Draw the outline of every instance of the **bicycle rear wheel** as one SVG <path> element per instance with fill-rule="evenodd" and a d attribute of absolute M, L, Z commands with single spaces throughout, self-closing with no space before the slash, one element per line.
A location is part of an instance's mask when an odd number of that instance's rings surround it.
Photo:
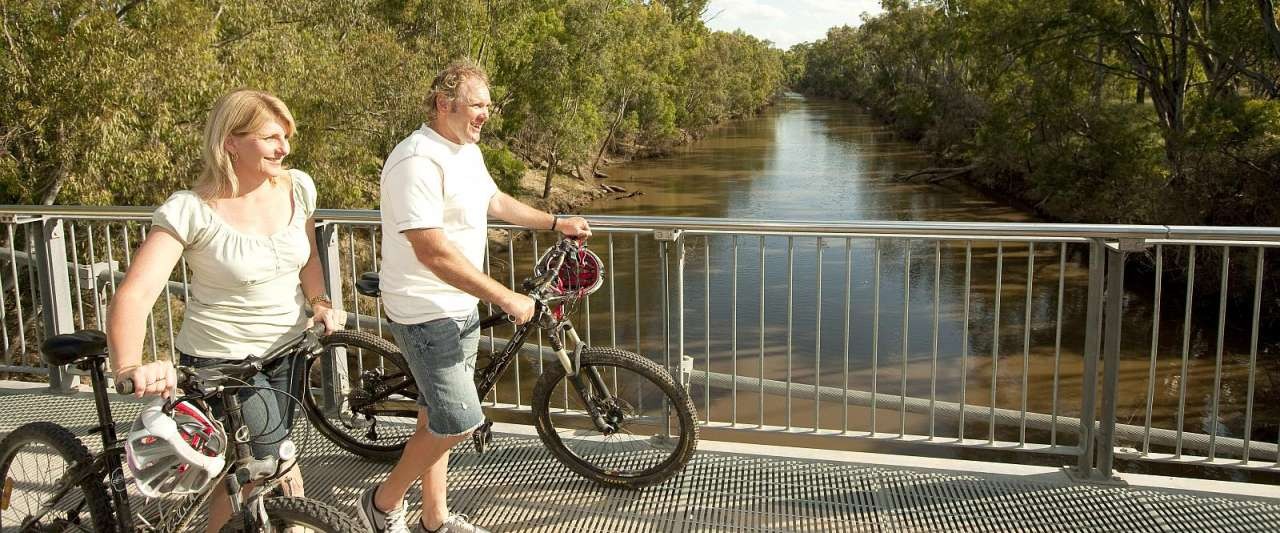
<path fill-rule="evenodd" d="M 322 502 L 306 498 L 292 497 L 277 497 L 262 500 L 269 521 L 275 531 L 287 531 L 291 533 L 315 532 L 320 533 L 358 533 L 364 530 L 352 518 L 341 513 L 336 509 Z M 221 529 L 221 533 L 241 533 L 245 532 L 243 515 L 236 513 Z"/>
<path fill-rule="evenodd" d="M 339 384 L 346 393 L 338 405 L 326 407 L 322 382 L 321 356 L 310 358 L 307 363 L 307 392 L 303 397 L 308 418 L 321 434 L 342 448 L 362 457 L 385 461 L 397 461 L 407 440 L 413 435 L 416 423 L 418 390 L 402 354 L 394 344 L 369 332 L 348 330 L 339 330 L 319 340 L 325 349 L 346 371 L 346 382 Z M 338 349 L 344 349 L 346 354 L 339 356 Z"/>
<path fill-rule="evenodd" d="M 32 518 L 53 495 L 54 490 L 73 466 L 90 464 L 94 459 L 83 443 L 66 428 L 49 422 L 33 422 L 17 428 L 0 442 L 0 478 L 3 482 L 0 494 L 0 531 L 114 531 L 114 516 L 101 474 L 95 472 L 86 476 L 51 506 L 52 510 L 36 522 L 30 523 Z"/>
<path fill-rule="evenodd" d="M 586 348 L 581 354 L 581 375 L 589 384 L 585 395 L 603 417 L 608 430 L 602 431 L 590 417 L 580 394 L 568 379 L 562 365 L 549 365 L 535 386 L 532 407 L 539 436 L 555 457 L 578 474 L 608 486 L 639 488 L 665 481 L 683 469 L 694 453 L 698 436 L 696 416 L 691 399 L 665 369 L 640 355 L 610 348 Z"/>

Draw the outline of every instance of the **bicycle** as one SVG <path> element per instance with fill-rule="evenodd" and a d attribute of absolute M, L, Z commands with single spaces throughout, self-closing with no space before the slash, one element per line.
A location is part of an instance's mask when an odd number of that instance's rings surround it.
<path fill-rule="evenodd" d="M 505 347 L 490 356 L 489 363 L 476 371 L 477 395 L 485 399 L 533 332 L 540 329 L 555 354 L 555 363 L 546 364 L 534 387 L 531 404 L 538 436 L 554 456 L 574 472 L 606 486 L 640 488 L 665 481 L 683 469 L 694 453 L 698 437 L 696 413 L 691 398 L 666 369 L 641 355 L 613 348 L 589 347 L 580 339 L 568 317 L 579 300 L 600 286 L 604 270 L 599 258 L 568 237 L 549 248 L 538 261 L 532 277 L 523 281 L 522 288 L 536 302 L 532 320 L 517 326 Z M 304 399 L 314 427 L 339 446 L 364 458 L 395 461 L 413 431 L 418 408 L 416 383 L 399 348 L 382 338 L 365 332 L 339 331 L 330 337 L 359 353 L 348 353 L 348 393 L 340 405 L 325 407 L 311 394 Z M 481 453 L 492 443 L 491 420 L 487 417 L 472 436 L 474 448 Z M 357 290 L 366 296 L 379 297 L 378 273 L 365 273 L 357 283 Z M 501 313 L 480 320 L 479 328 L 485 330 L 511 320 Z"/>
<path fill-rule="evenodd" d="M 51 365 L 72 364 L 90 374 L 98 423 L 90 432 L 101 434 L 103 449 L 95 456 L 68 428 L 49 422 L 34 422 L 19 427 L 0 441 L 0 478 L 6 482 L 0 508 L 0 527 L 9 532 L 11 525 L 21 532 L 78 531 L 137 533 L 181 531 L 191 524 L 197 508 L 217 489 L 225 490 L 236 513 L 221 530 L 225 532 L 246 531 L 280 531 L 290 527 L 337 533 L 354 533 L 362 529 L 349 517 L 321 501 L 298 497 L 273 496 L 272 491 L 296 454 L 294 446 L 281 446 L 280 457 L 254 458 L 237 395 L 230 392 L 264 366 L 281 358 L 312 356 L 324 350 L 316 335 L 321 326 L 306 330 L 285 345 L 260 357 L 199 368 L 176 366 L 184 396 L 163 403 L 166 416 L 182 402 L 193 402 L 208 413 L 208 400 L 222 403 L 227 442 L 221 455 L 226 459 L 219 484 L 215 475 L 193 496 L 168 496 L 179 500 L 176 511 L 164 513 L 150 521 L 134 512 L 122 463 L 126 454 L 126 439 L 118 438 L 108 398 L 106 371 L 107 348 L 105 334 L 92 329 L 51 337 L 42 344 L 43 357 Z M 57 479 L 22 480 L 16 476 L 30 472 L 25 464 L 57 457 L 69 466 Z M 133 391 L 129 379 L 116 381 L 116 391 L 126 395 Z M 247 496 L 241 498 L 241 488 L 250 481 L 257 483 Z M 25 490 L 27 498 L 13 492 Z M 13 504 L 27 504 L 20 510 Z M 297 398 L 299 390 L 289 392 Z"/>

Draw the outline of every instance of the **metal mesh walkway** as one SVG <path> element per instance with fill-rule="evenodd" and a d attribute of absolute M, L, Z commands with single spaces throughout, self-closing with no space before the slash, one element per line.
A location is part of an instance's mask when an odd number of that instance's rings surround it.
<path fill-rule="evenodd" d="M 1061 474 L 1022 476 L 966 473 L 700 450 L 684 473 L 665 484 L 639 492 L 602 488 L 571 473 L 547 454 L 536 436 L 499 434 L 492 450 L 480 456 L 465 445 L 450 460 L 450 507 L 497 531 L 610 532 L 797 531 L 801 532 L 1050 531 L 1182 532 L 1187 531 L 1280 532 L 1280 499 L 1261 500 L 1172 491 L 1069 484 Z M 354 513 L 353 504 L 361 490 L 385 477 L 390 465 L 366 461 L 338 449 L 302 423 L 298 435 L 308 495 Z M 82 435 L 95 423 L 91 399 L 85 393 L 70 397 L 31 392 L 0 394 L 0 436 L 29 421 L 54 420 Z M 141 404 L 120 401 L 113 408 L 118 420 L 129 421 Z M 410 509 L 417 509 L 418 493 L 410 493 Z M 98 447 L 96 435 L 85 439 L 92 450 Z"/>

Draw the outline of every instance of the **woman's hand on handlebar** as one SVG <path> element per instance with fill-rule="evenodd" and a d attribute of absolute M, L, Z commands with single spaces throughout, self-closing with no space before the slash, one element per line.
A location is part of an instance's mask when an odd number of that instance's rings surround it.
<path fill-rule="evenodd" d="M 129 381 L 133 384 L 132 395 L 138 398 L 146 396 L 160 396 L 167 399 L 175 398 L 178 380 L 176 371 L 171 361 L 158 361 L 128 368 L 115 372 L 115 378 L 116 382 Z"/>
<path fill-rule="evenodd" d="M 556 227 L 559 232 L 567 237 L 572 237 L 579 241 L 586 241 L 591 235 L 591 231 L 588 223 L 586 219 L 582 217 L 570 217 L 559 220 Z"/>
<path fill-rule="evenodd" d="M 338 330 L 344 329 L 347 317 L 345 311 L 336 310 L 326 301 L 318 301 L 313 306 L 313 316 L 311 320 L 308 324 L 309 327 L 317 323 L 323 324 L 326 335 Z"/>

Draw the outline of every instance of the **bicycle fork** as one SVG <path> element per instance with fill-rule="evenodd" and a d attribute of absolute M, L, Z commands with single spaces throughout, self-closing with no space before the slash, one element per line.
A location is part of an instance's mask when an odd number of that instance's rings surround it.
<path fill-rule="evenodd" d="M 585 373 L 581 371 L 581 352 L 585 346 L 571 324 L 567 322 L 559 329 L 574 342 L 574 351 L 572 359 L 559 335 L 549 335 L 549 341 L 559 361 L 566 371 L 566 377 L 573 387 L 597 430 L 608 437 L 619 429 L 602 414 L 596 398 L 611 398 L 612 394 L 594 366 L 587 368 Z"/>

